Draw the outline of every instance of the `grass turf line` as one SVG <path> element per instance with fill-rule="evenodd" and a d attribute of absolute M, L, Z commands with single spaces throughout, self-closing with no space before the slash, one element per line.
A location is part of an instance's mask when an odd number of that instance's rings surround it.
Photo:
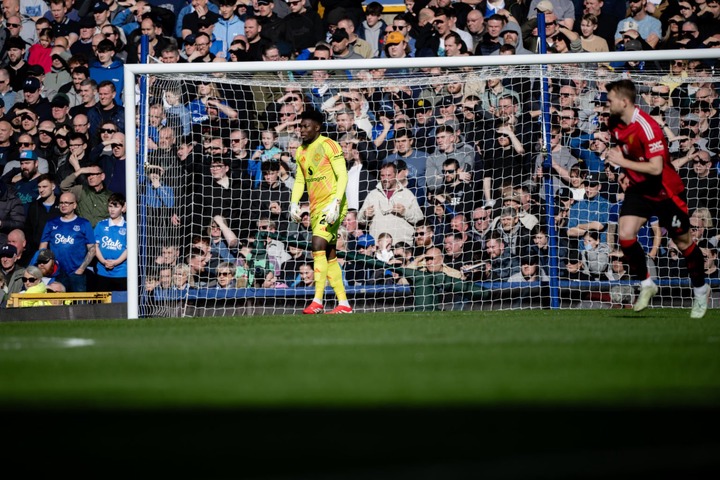
<path fill-rule="evenodd" d="M 9 323 L 0 324 L 0 406 L 38 408 L 266 407 L 327 407 L 509 405 L 648 406 L 717 406 L 720 402 L 720 317 L 714 310 L 700 321 L 689 320 L 686 310 L 654 309 L 647 312 L 570 310 L 562 311 L 446 312 L 409 314 L 358 314 L 351 316 L 287 316 L 231 318 Z M 93 346 L 60 349 L 53 339 L 92 339 Z"/>

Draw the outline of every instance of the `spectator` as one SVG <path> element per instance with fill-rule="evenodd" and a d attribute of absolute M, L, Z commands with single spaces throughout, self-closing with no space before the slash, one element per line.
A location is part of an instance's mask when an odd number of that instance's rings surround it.
<path fill-rule="evenodd" d="M 567 147 L 563 146 L 561 140 L 562 136 L 562 132 L 559 125 L 553 125 L 551 128 L 551 138 L 550 142 L 552 163 L 550 172 L 554 187 L 555 192 L 564 185 L 561 178 L 569 178 L 569 171 L 572 165 L 576 164 L 577 160 L 573 157 L 570 151 Z M 536 162 L 536 171 L 533 180 L 537 183 L 541 181 L 544 175 L 544 169 L 545 155 L 538 154 Z"/>
<path fill-rule="evenodd" d="M 208 0 L 194 0 L 192 3 L 192 9 L 189 13 L 182 15 L 182 13 L 178 15 L 178 25 L 181 25 L 180 38 L 184 38 L 199 31 L 199 22 L 201 19 L 210 21 L 211 23 L 215 23 L 219 20 L 218 7 L 214 4 L 209 3 Z"/>
<path fill-rule="evenodd" d="M 25 59 L 25 54 L 27 45 L 24 40 L 18 37 L 11 37 L 6 40 L 4 46 L 6 50 L 8 59 L 8 70 L 10 78 L 10 84 L 13 90 L 18 92 L 24 89 L 24 83 L 27 77 L 29 66 Z"/>
<path fill-rule="evenodd" d="M 359 37 L 355 32 L 356 31 L 355 24 L 349 16 L 338 20 L 337 24 L 337 28 L 343 29 L 348 33 L 350 45 L 353 49 L 354 52 L 359 54 L 364 58 L 373 58 L 373 50 L 371 45 L 365 40 Z"/>
<path fill-rule="evenodd" d="M 43 14 L 48 9 L 47 4 L 42 1 L 32 2 L 39 4 L 34 6 L 27 5 L 31 2 L 22 1 L 23 5 L 21 9 L 20 0 L 5 0 L 2 5 L 3 15 L 6 20 L 6 25 L 11 37 L 20 37 L 28 44 L 34 44 L 37 40 L 34 19 L 30 17 L 39 17 L 42 10 Z"/>
<path fill-rule="evenodd" d="M 564 269 L 560 271 L 560 277 L 567 280 L 588 281 L 594 280 L 591 276 L 584 271 L 584 267 L 580 252 L 579 250 L 574 249 L 570 249 L 567 256 L 564 261 Z M 571 295 L 577 295 L 577 291 Z"/>
<path fill-rule="evenodd" d="M 691 211 L 704 207 L 709 209 L 712 218 L 717 218 L 720 213 L 720 204 L 717 193 L 720 189 L 720 180 L 718 177 L 717 171 L 713 166 L 713 159 L 708 151 L 704 150 L 699 150 L 692 154 L 692 170 L 687 172 L 685 176 L 686 193 L 688 206 Z"/>
<path fill-rule="evenodd" d="M 364 58 L 360 54 L 355 52 L 352 45 L 350 43 L 350 38 L 348 33 L 343 28 L 337 28 L 332 35 L 330 39 L 330 43 L 332 48 L 333 59 L 360 59 Z"/>
<path fill-rule="evenodd" d="M 105 186 L 104 182 L 105 178 L 105 174 L 102 168 L 98 165 L 89 165 L 86 167 L 81 167 L 77 169 L 63 180 L 60 185 L 61 191 L 72 193 L 77 203 L 73 203 L 74 207 L 72 213 L 74 214 L 76 208 L 78 215 L 90 222 L 93 229 L 102 220 L 108 218 L 108 213 L 107 206 L 112 193 Z M 82 175 L 85 179 L 84 183 L 78 178 Z"/>
<path fill-rule="evenodd" d="M 47 174 L 42 174 L 37 178 L 38 198 L 29 204 L 27 218 L 25 225 L 26 234 L 29 242 L 29 250 L 34 252 L 38 249 L 42 233 L 45 225 L 49 219 L 55 218 L 61 215 L 59 207 L 59 199 L 55 194 L 56 183 L 51 175 Z"/>
<path fill-rule="evenodd" d="M 218 265 L 216 272 L 217 277 L 216 282 L 215 288 L 220 289 L 227 289 L 236 287 L 235 282 L 235 267 L 234 263 L 230 262 L 223 262 Z"/>
<path fill-rule="evenodd" d="M 161 247 L 161 252 L 159 256 L 155 259 L 154 264 L 157 266 L 174 266 L 178 264 L 180 257 L 180 249 L 175 245 L 168 243 L 163 243 Z"/>
<path fill-rule="evenodd" d="M 717 260 L 717 249 L 709 246 L 705 248 L 701 247 L 701 250 L 703 254 L 705 264 L 704 265 L 706 278 L 713 279 L 720 279 L 720 269 L 718 269 Z"/>
<path fill-rule="evenodd" d="M 76 114 L 72 119 L 72 128 L 73 132 L 80 133 L 86 136 L 86 137 L 90 143 L 89 120 L 85 114 Z M 94 144 L 91 144 L 91 148 L 95 146 Z"/>
<path fill-rule="evenodd" d="M 362 224 L 367 224 L 370 235 L 376 237 L 383 232 L 389 232 L 396 241 L 411 243 L 415 224 L 422 219 L 423 215 L 415 197 L 410 191 L 397 184 L 397 168 L 395 164 L 386 164 L 381 168 L 380 181 L 376 189 L 369 193 L 358 215 L 358 221 Z"/>
<path fill-rule="evenodd" d="M 47 98 L 42 97 L 42 83 L 37 77 L 28 76 L 20 86 L 23 91 L 24 101 L 20 102 L 16 102 L 12 110 L 8 113 L 7 118 L 12 119 L 13 125 L 19 125 L 23 114 L 32 115 L 36 120 L 39 116 L 40 121 L 52 119 L 51 105 Z"/>
<path fill-rule="evenodd" d="M 358 210 L 349 208 L 347 213 L 343 221 L 342 225 L 345 229 L 347 233 L 346 243 L 348 250 L 353 251 L 356 249 L 356 240 L 366 233 L 363 229 L 360 228 L 357 219 Z"/>
<path fill-rule="evenodd" d="M 262 35 L 262 26 L 258 18 L 254 17 L 246 17 L 244 26 L 245 32 L 245 37 L 247 40 L 247 54 L 248 60 L 255 61 L 261 61 L 265 49 L 271 42 Z"/>
<path fill-rule="evenodd" d="M 345 133 L 339 140 L 348 168 L 348 183 L 346 192 L 348 208 L 357 211 L 364 202 L 371 189 L 371 184 L 374 185 L 376 180 L 375 177 L 368 169 L 367 163 L 363 161 L 362 156 L 358 149 L 359 140 L 354 133 Z"/>
<path fill-rule="evenodd" d="M 459 232 L 451 232 L 446 234 L 443 241 L 444 257 L 444 263 L 453 269 L 460 270 L 462 266 L 472 262 L 473 257 L 472 244 L 464 239 L 468 238 Z"/>
<path fill-rule="evenodd" d="M 88 16 L 81 18 L 78 24 L 78 40 L 71 45 L 70 51 L 73 55 L 78 54 L 83 54 L 89 57 L 93 56 L 92 39 L 93 35 L 95 34 L 97 25 L 95 19 L 91 16 Z"/>
<path fill-rule="evenodd" d="M 628 2 L 629 6 L 628 12 L 629 16 L 619 22 L 617 25 L 614 42 L 616 47 L 623 42 L 623 35 L 627 33 L 638 35 L 652 48 L 655 48 L 662 36 L 662 29 L 661 22 L 656 18 L 648 14 L 646 10 L 647 4 L 647 0 L 633 0 Z"/>
<path fill-rule="evenodd" d="M 125 135 L 117 131 L 110 139 L 111 155 L 102 155 L 99 160 L 99 164 L 104 176 L 104 183 L 109 191 L 125 195 L 126 181 L 126 164 Z"/>
<path fill-rule="evenodd" d="M 41 271 L 43 276 L 43 282 L 46 284 L 48 291 L 62 293 L 67 291 L 66 285 L 70 285 L 70 280 L 67 274 L 57 261 L 52 251 L 48 249 L 43 249 L 37 252 L 36 260 L 36 264 Z"/>
<path fill-rule="evenodd" d="M 509 283 L 526 282 L 541 282 L 546 283 L 551 281 L 543 269 L 539 265 L 537 257 L 530 255 L 526 255 L 521 257 L 519 262 L 520 266 L 520 271 L 510 276 L 507 280 Z M 530 296 L 521 294 L 519 298 Z"/>
<path fill-rule="evenodd" d="M 208 224 L 216 215 L 220 215 L 227 220 L 229 228 L 235 232 L 239 232 L 241 238 L 246 237 L 250 229 L 250 224 L 253 219 L 248 215 L 240 215 L 240 206 L 250 204 L 251 187 L 238 179 L 228 177 L 230 161 L 227 157 L 215 157 L 210 158 L 210 166 L 202 168 L 204 173 L 209 171 L 209 175 L 204 175 L 201 183 L 194 187 L 194 199 L 191 217 L 181 220 L 187 226 L 199 233 L 199 229 Z M 221 143 L 221 138 L 216 140 Z"/>
<path fill-rule="evenodd" d="M 212 278 L 212 272 L 207 268 L 208 256 L 205 251 L 196 248 L 192 248 L 186 259 L 186 264 L 188 265 L 190 274 L 190 284 L 196 288 L 214 288 L 216 283 L 214 278 Z"/>
<path fill-rule="evenodd" d="M 491 281 L 506 281 L 514 274 L 519 272 L 519 257 L 512 255 L 511 250 L 507 248 L 501 235 L 494 232 L 487 238 L 485 245 L 485 252 L 486 256 L 484 261 L 485 267 L 481 269 L 483 279 Z"/>
<path fill-rule="evenodd" d="M 436 129 L 435 136 L 437 147 L 433 153 L 428 156 L 426 171 L 426 185 L 429 191 L 433 192 L 444 183 L 444 176 L 442 172 L 444 162 L 453 157 L 458 162 L 459 166 L 460 180 L 466 182 L 471 181 L 474 164 L 474 153 L 471 148 L 464 144 L 457 144 L 458 140 L 454 129 L 449 126 L 440 126 Z"/>
<path fill-rule="evenodd" d="M 319 41 L 324 39 L 323 31 L 325 30 L 320 17 L 316 11 L 312 9 L 307 9 L 305 0 L 288 0 L 287 4 L 289 7 L 290 11 L 279 23 L 277 30 L 279 41 L 288 43 L 294 54 L 297 54 L 303 50 L 312 47 Z"/>
<path fill-rule="evenodd" d="M 10 122 L 4 120 L 0 120 L 0 166 L 4 169 L 7 164 L 17 153 L 17 146 L 13 140 L 13 128 Z"/>
<path fill-rule="evenodd" d="M 430 248 L 434 246 L 434 233 L 432 225 L 428 225 L 422 220 L 415 225 L 413 257 L 417 258 L 423 255 Z"/>
<path fill-rule="evenodd" d="M 70 109 L 70 115 L 74 117 L 80 114 L 89 115 L 89 110 L 93 108 L 97 103 L 98 99 L 97 83 L 94 79 L 86 78 L 81 81 L 77 89 L 79 101 L 75 106 Z M 85 75 L 80 74 L 76 75 L 74 71 L 73 76 L 73 88 L 75 88 L 75 81 Z M 85 67 L 78 67 L 78 70 L 82 69 L 85 70 Z"/>
<path fill-rule="evenodd" d="M 595 230 L 587 230 L 583 237 L 581 256 L 584 267 L 585 273 L 591 276 L 595 279 L 600 279 L 603 274 L 607 271 L 610 259 L 610 247 L 605 243 L 600 243 L 600 233 Z"/>
<path fill-rule="evenodd" d="M 365 19 L 358 30 L 358 36 L 369 44 L 372 50 L 372 57 L 379 58 L 382 45 L 382 38 L 386 28 L 387 24 L 382 20 L 382 16 L 384 9 L 383 5 L 375 1 L 373 1 L 366 6 L 365 11 Z"/>
<path fill-rule="evenodd" d="M 394 153 L 388 156 L 385 160 L 386 163 L 392 162 L 397 164 L 399 160 L 405 161 L 408 171 L 408 179 L 415 180 L 415 184 L 419 187 L 424 187 L 426 180 L 425 176 L 427 157 L 425 153 L 419 150 L 415 149 L 415 138 L 410 128 L 400 128 L 395 130 L 395 135 L 393 140 L 394 149 Z"/>
<path fill-rule="evenodd" d="M 95 253 L 97 260 L 97 279 L 96 287 L 98 291 L 127 291 L 127 226 L 124 216 L 126 209 L 124 194 L 119 193 L 113 193 L 108 200 L 107 206 L 109 218 L 101 220 L 94 229 L 96 246 Z"/>
<path fill-rule="evenodd" d="M 23 290 L 19 293 L 36 294 L 43 294 L 47 292 L 47 288 L 42 279 L 42 275 L 39 269 L 34 266 L 28 266 L 25 270 L 22 276 Z M 27 299 L 29 300 L 20 300 L 20 307 L 27 307 L 48 306 L 52 304 L 48 301 L 44 300 Z"/>
<path fill-rule="evenodd" d="M 7 244 L 0 247 L 0 262 L 1 272 L 4 276 L 8 294 L 20 292 L 23 286 L 22 277 L 25 270 L 18 262 L 20 257 L 15 246 Z"/>
<path fill-rule="evenodd" d="M 50 249 L 68 274 L 68 284 L 64 286 L 71 292 L 82 292 L 87 291 L 86 269 L 95 257 L 95 238 L 91 223 L 86 219 L 76 215 L 77 201 L 75 194 L 71 192 L 63 192 L 60 197 L 60 208 L 61 216 L 47 221 L 41 238 L 40 249 Z"/>
<path fill-rule="evenodd" d="M 279 163 L 276 161 L 269 161 L 262 164 L 263 180 L 258 188 L 253 193 L 253 202 L 256 205 L 261 217 L 266 217 L 281 226 L 281 230 L 286 231 L 288 222 L 287 213 L 289 207 L 291 191 L 279 180 Z"/>
<path fill-rule="evenodd" d="M 520 215 L 515 207 L 511 206 L 503 206 L 499 215 L 494 220 L 491 225 L 491 229 L 494 235 L 502 238 L 506 249 L 514 256 L 518 256 L 527 251 L 531 243 L 532 229 L 538 224 L 537 219 L 528 214 Z"/>
<path fill-rule="evenodd" d="M 470 181 L 472 176 L 464 175 L 457 160 L 453 158 L 449 158 L 443 162 L 442 168 L 442 172 L 444 179 L 443 183 L 436 188 L 434 197 L 435 201 L 443 203 L 448 213 L 453 215 L 458 214 L 469 214 L 475 201 L 473 185 Z"/>
<path fill-rule="evenodd" d="M 596 174 L 588 174 L 584 181 L 586 198 L 572 205 L 569 212 L 567 235 L 570 239 L 576 240 L 582 238 L 588 230 L 595 230 L 601 232 L 600 239 L 602 243 L 606 243 L 606 237 L 605 233 L 609 217 L 610 204 L 606 199 L 599 194 L 600 187 L 599 180 Z"/>
<path fill-rule="evenodd" d="M 112 122 L 117 126 L 119 130 L 124 130 L 125 126 L 124 113 L 124 109 L 121 104 L 116 101 L 116 88 L 113 82 L 105 80 L 98 84 L 98 95 L 99 99 L 98 103 L 89 108 L 87 114 L 90 121 L 90 131 L 93 136 L 97 134 L 98 127 L 107 122 Z"/>
<path fill-rule="evenodd" d="M 173 267 L 173 285 L 172 287 L 173 291 L 186 291 L 190 288 L 194 288 L 195 286 L 190 267 L 186 264 L 178 264 Z"/>
<path fill-rule="evenodd" d="M 114 99 L 117 104 L 122 104 L 122 94 L 124 86 L 123 67 L 123 63 L 119 60 L 115 58 L 116 47 L 111 41 L 106 39 L 100 42 L 97 47 L 97 61 L 92 63 L 89 69 L 90 77 L 97 82 L 99 86 L 108 81 L 112 83 L 114 87 Z"/>
<path fill-rule="evenodd" d="M 10 111 L 13 107 L 17 98 L 17 93 L 13 90 L 10 79 L 10 76 L 6 68 L 0 68 L 0 107 L 4 108 L 4 112 Z"/>
<path fill-rule="evenodd" d="M 7 243 L 8 234 L 15 229 L 23 229 L 26 218 L 25 209 L 21 201 L 16 194 L 15 189 L 11 186 L 5 184 L 5 182 L 0 182 L 0 245 Z"/>
<path fill-rule="evenodd" d="M 36 154 L 31 150 L 25 150 L 20 153 L 19 164 L 19 168 L 12 169 L 2 176 L 2 181 L 11 186 L 15 189 L 16 195 L 23 205 L 26 216 L 30 204 L 38 195 L 38 178 L 40 175 L 38 168 L 38 159 Z M 31 137 L 25 136 L 29 139 Z"/>
<path fill-rule="evenodd" d="M 206 122 L 210 119 L 208 111 L 212 108 L 217 109 L 216 116 L 222 119 L 234 118 L 238 118 L 238 112 L 228 105 L 227 101 L 223 99 L 215 84 L 209 80 L 201 80 L 197 85 L 197 98 L 191 101 L 187 107 L 191 114 L 193 123 L 197 124 Z"/>
<path fill-rule="evenodd" d="M 219 17 L 213 31 L 215 38 L 222 43 L 221 51 L 225 53 L 228 58 L 228 54 L 232 42 L 238 36 L 243 36 L 245 33 L 244 23 L 235 13 L 235 6 L 236 2 L 233 0 L 221 0 L 218 2 L 219 10 Z"/>
<path fill-rule="evenodd" d="M 187 61 L 194 63 L 209 63 L 215 61 L 215 54 L 211 52 L 212 39 L 210 35 L 202 31 L 194 35 L 194 49 L 192 53 L 187 56 Z M 209 20 L 199 20 L 200 27 L 210 25 Z"/>

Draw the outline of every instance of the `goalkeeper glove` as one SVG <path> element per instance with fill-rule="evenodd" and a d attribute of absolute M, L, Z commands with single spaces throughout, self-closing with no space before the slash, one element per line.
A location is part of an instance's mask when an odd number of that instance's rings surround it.
<path fill-rule="evenodd" d="M 301 223 L 301 210 L 298 204 L 296 203 L 291 203 L 290 206 L 289 213 L 291 220 L 297 223 Z"/>
<path fill-rule="evenodd" d="M 325 214 L 325 219 L 328 224 L 332 225 L 337 221 L 339 214 L 339 210 L 340 202 L 338 199 L 334 199 L 328 206 L 323 209 L 323 213 Z"/>

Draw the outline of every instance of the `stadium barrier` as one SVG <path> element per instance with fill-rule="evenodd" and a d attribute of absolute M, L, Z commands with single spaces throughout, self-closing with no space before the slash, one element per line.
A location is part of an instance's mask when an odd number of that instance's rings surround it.
<path fill-rule="evenodd" d="M 59 306 L 106 303 L 112 303 L 112 292 L 89 292 L 67 293 L 59 293 L 54 292 L 50 293 L 14 293 L 10 294 L 7 304 L 7 308 L 21 308 L 27 306 L 36 306 L 29 304 L 25 304 L 22 302 L 47 302 L 45 303 L 38 303 L 38 306 Z"/>

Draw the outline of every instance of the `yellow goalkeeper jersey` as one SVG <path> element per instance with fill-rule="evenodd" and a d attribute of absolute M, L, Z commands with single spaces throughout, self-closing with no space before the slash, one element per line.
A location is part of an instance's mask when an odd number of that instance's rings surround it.
<path fill-rule="evenodd" d="M 307 185 L 311 215 L 318 212 L 335 198 L 341 199 L 341 203 L 345 203 L 345 191 L 348 180 L 346 164 L 341 147 L 338 143 L 320 134 L 311 144 L 299 146 L 295 154 L 295 159 L 298 166 L 296 173 L 296 178 L 291 199 L 291 203 L 298 203 Z"/>

